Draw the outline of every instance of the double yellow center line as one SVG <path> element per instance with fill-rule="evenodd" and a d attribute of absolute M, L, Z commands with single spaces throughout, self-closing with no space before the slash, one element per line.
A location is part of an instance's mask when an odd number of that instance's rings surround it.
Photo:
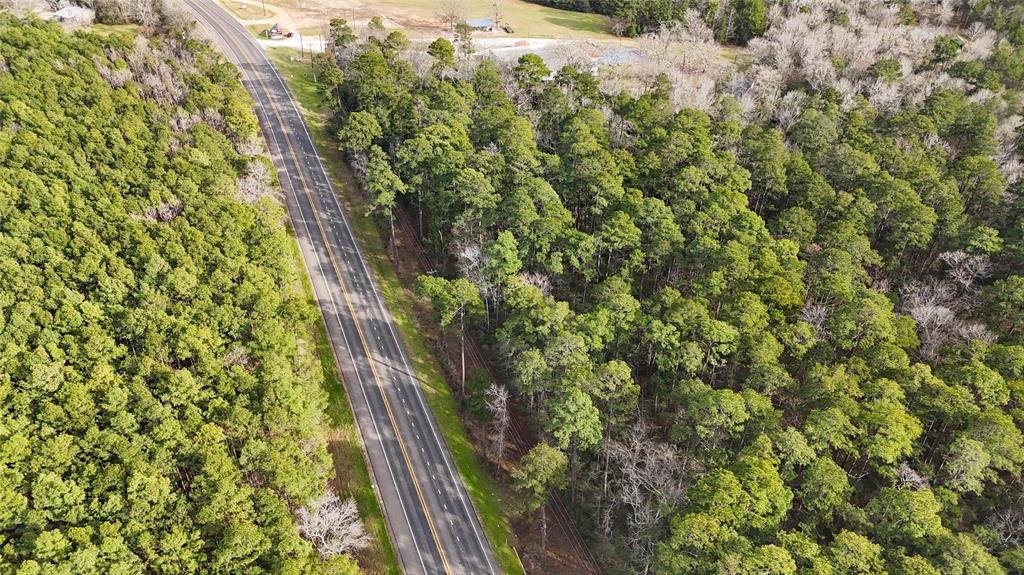
<path fill-rule="evenodd" d="M 380 377 L 375 367 L 371 351 L 361 326 L 358 315 L 352 302 L 326 232 L 321 222 L 317 208 L 302 170 L 299 166 L 300 160 L 286 132 L 284 140 L 298 176 L 312 211 L 340 286 L 375 381 L 379 390 L 404 459 L 410 474 L 416 492 L 446 573 L 452 573 L 449 566 L 421 488 Z M 232 34 L 216 23 L 216 16 L 200 5 L 203 0 L 192 0 L 191 5 L 206 16 L 209 25 L 222 30 L 222 38 L 234 48 L 241 62 L 244 51 Z M 262 77 L 257 71 L 251 74 L 260 85 L 272 109 L 277 121 L 282 125 L 286 125 L 285 121 Z M 305 121 L 296 109 L 297 121 Z M 328 337 L 332 339 L 332 356 L 334 351 L 333 339 L 327 329 Z M 265 65 L 274 66 L 267 59 Z M 357 376 L 359 372 L 358 366 L 354 366 Z M 256 65 L 260 62 L 249 62 Z"/>

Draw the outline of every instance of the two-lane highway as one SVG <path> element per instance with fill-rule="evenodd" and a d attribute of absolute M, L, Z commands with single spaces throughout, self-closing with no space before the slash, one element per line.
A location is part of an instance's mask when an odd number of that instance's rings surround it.
<path fill-rule="evenodd" d="M 211 0 L 184 0 L 200 22 L 208 29 L 229 59 L 241 69 L 244 84 L 255 100 L 255 109 L 285 195 L 285 202 L 352 405 L 390 532 L 404 572 L 411 574 L 495 574 L 499 571 L 477 515 L 398 338 L 394 322 L 382 299 L 297 105 L 279 74 L 246 29 Z"/>

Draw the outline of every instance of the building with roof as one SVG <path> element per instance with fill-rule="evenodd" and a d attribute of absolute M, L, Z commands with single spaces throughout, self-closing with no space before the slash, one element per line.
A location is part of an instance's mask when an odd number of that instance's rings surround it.
<path fill-rule="evenodd" d="M 477 18 L 473 19 L 466 19 L 464 23 L 469 27 L 477 31 L 491 32 L 495 30 L 497 26 L 496 21 L 492 18 Z"/>

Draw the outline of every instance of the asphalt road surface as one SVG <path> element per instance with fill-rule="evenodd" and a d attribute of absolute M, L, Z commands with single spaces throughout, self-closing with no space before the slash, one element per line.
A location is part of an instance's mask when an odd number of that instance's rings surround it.
<path fill-rule="evenodd" d="M 386 308 L 303 119 L 287 87 L 250 33 L 219 6 L 208 0 L 184 0 L 200 22 L 210 32 L 226 55 L 242 71 L 243 83 L 254 98 L 256 112 L 285 195 L 285 202 L 326 325 L 336 361 L 340 366 L 390 532 L 405 574 L 495 574 L 500 572 L 471 501 L 398 338 L 392 316 Z"/>

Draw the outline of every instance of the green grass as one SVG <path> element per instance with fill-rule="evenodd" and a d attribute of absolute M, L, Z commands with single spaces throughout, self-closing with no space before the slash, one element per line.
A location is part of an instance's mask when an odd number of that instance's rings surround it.
<path fill-rule="evenodd" d="M 400 570 L 383 515 L 370 478 L 368 466 L 350 405 L 347 399 L 345 389 L 337 371 L 335 360 L 324 323 L 319 320 L 311 331 L 316 356 L 323 372 L 324 386 L 328 394 L 327 412 L 329 425 L 328 438 L 328 447 L 334 463 L 335 475 L 334 486 L 341 497 L 351 496 L 355 498 L 366 528 L 374 536 L 374 542 L 356 556 L 364 572 L 375 575 L 400 575 Z M 290 227 L 289 232 L 292 236 L 291 246 L 293 259 L 300 273 L 303 295 L 310 305 L 316 306 L 315 295 L 304 266 L 298 244 Z"/>
<path fill-rule="evenodd" d="M 290 59 L 298 55 L 294 49 L 272 48 L 268 53 L 298 100 L 344 205 L 355 233 L 373 270 L 383 297 L 396 322 L 428 403 L 434 415 L 483 524 L 484 529 L 504 573 L 514 575 L 525 573 L 511 545 L 515 540 L 508 518 L 504 513 L 496 494 L 500 493 L 498 485 L 486 472 L 476 457 L 474 448 L 460 419 L 454 394 L 443 378 L 435 357 L 415 321 L 412 292 L 401 283 L 388 255 L 376 223 L 365 215 L 364 200 L 357 194 L 344 192 L 353 188 L 352 176 L 338 150 L 325 131 L 323 109 L 315 87 L 310 78 L 309 63 Z"/>
<path fill-rule="evenodd" d="M 727 45 L 719 45 L 719 54 L 722 59 L 730 62 L 740 70 L 746 69 L 753 63 L 754 59 L 748 50 L 742 47 Z"/>
<path fill-rule="evenodd" d="M 528 37 L 576 38 L 610 34 L 609 20 L 605 17 L 595 14 L 560 10 L 520 0 L 504 0 L 501 4 L 501 21 L 512 26 L 516 37 Z M 373 0 L 365 4 L 369 10 L 376 6 L 385 15 L 396 9 L 410 12 L 419 17 L 437 20 L 438 0 Z M 494 0 L 464 0 L 462 4 L 465 18 L 494 18 Z"/>
<path fill-rule="evenodd" d="M 516 37 L 578 39 L 611 36 L 609 19 L 601 15 L 561 10 L 521 0 L 501 0 L 501 21 L 512 26 Z M 335 10 L 336 16 L 363 23 L 376 14 L 406 29 L 421 30 L 442 28 L 442 24 L 438 14 L 439 0 L 368 0 L 347 8 Z M 332 12 L 330 0 L 274 0 L 274 5 L 281 7 L 294 17 L 304 14 L 318 15 Z M 494 18 L 494 0 L 461 0 L 462 14 L 467 18 Z M 240 6 L 239 0 L 224 0 L 230 6 Z"/>
<path fill-rule="evenodd" d="M 264 10 L 265 5 L 268 6 L 272 3 L 264 4 L 261 0 L 243 1 L 235 0 L 221 0 L 220 4 L 226 8 L 241 20 L 254 20 L 273 19 L 275 12 L 269 8 Z"/>
<path fill-rule="evenodd" d="M 126 33 L 130 35 L 135 35 L 140 27 L 136 24 L 104 24 L 94 23 L 89 27 L 90 31 L 103 35 L 109 35 L 117 33 Z"/>

